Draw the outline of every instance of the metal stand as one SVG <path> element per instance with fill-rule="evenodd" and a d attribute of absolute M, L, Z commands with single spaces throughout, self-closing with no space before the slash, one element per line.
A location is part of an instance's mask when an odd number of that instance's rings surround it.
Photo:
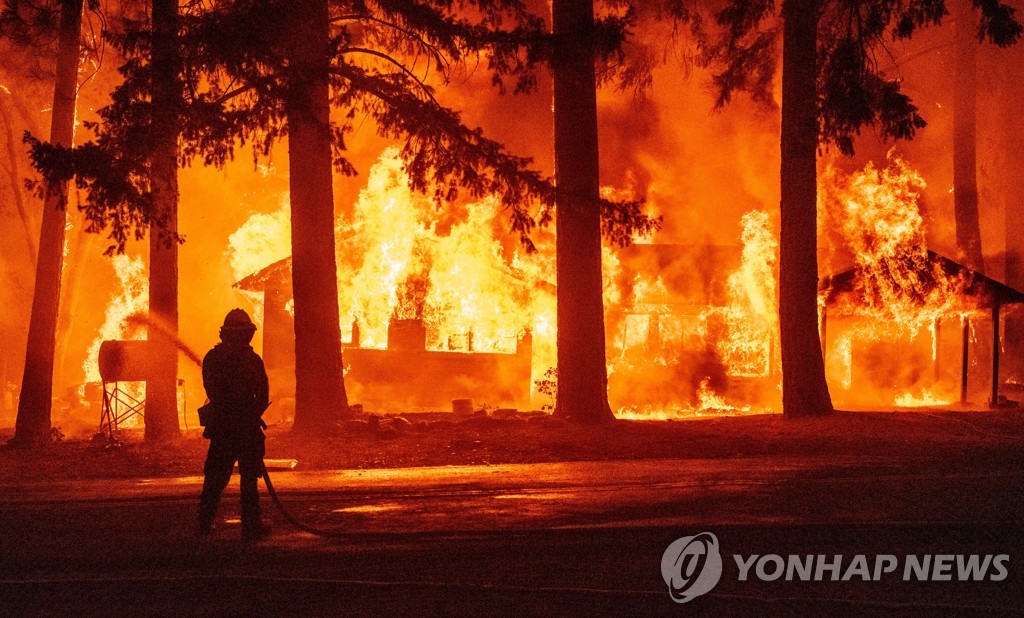
<path fill-rule="evenodd" d="M 99 435 L 103 435 L 109 443 L 120 443 L 115 434 L 123 422 L 136 415 L 144 418 L 145 401 L 137 399 L 119 387 L 119 382 L 103 382 L 103 398 L 99 429 Z"/>

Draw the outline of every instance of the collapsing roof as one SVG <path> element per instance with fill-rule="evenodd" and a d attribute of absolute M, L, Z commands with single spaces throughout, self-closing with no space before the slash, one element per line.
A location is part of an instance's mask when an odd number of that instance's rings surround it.
<path fill-rule="evenodd" d="M 990 309 L 997 305 L 1019 304 L 1024 303 L 1024 293 L 997 281 L 941 255 L 929 250 L 923 264 L 918 264 L 914 269 L 918 285 L 914 291 L 907 290 L 908 294 L 916 293 L 924 297 L 938 286 L 935 275 L 940 273 L 949 279 L 958 279 L 964 282 L 960 291 L 964 297 L 971 299 L 975 309 Z M 819 283 L 819 289 L 826 292 L 825 301 L 826 306 L 835 306 L 842 300 L 860 300 L 848 298 L 864 294 L 859 269 L 852 268 L 837 274 L 822 278 Z"/>
<path fill-rule="evenodd" d="M 246 291 L 259 292 L 263 291 L 268 281 L 275 280 L 288 280 L 290 283 L 291 271 L 291 263 L 292 259 L 290 256 L 271 264 L 263 269 L 240 280 L 233 284 L 233 287 Z"/>
<path fill-rule="evenodd" d="M 930 296 L 937 292 L 954 293 L 967 302 L 964 307 L 975 310 L 990 309 L 992 322 L 992 373 L 990 407 L 1005 405 L 999 394 L 999 370 L 1001 345 L 1000 310 L 1002 305 L 1024 304 L 1024 293 L 1006 285 L 932 251 L 927 250 L 921 263 L 915 263 L 914 256 L 909 256 L 901 262 L 896 262 L 891 265 L 909 274 L 911 285 L 896 285 L 905 296 L 923 307 Z M 819 290 L 825 292 L 825 309 L 837 306 L 854 306 L 868 304 L 861 269 L 855 268 L 819 280 Z M 967 403 L 969 328 L 970 318 L 962 320 L 961 403 Z M 882 272 L 887 275 L 887 283 L 898 284 L 892 269 L 882 268 Z M 822 317 L 821 329 L 823 342 L 827 314 L 827 310 Z M 942 283 L 957 282 L 952 289 L 946 290 Z"/>

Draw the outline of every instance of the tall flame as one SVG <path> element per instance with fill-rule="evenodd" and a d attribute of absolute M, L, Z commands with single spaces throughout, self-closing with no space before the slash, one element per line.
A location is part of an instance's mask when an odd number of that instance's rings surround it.
<path fill-rule="evenodd" d="M 258 272 L 267 266 L 282 259 L 289 257 L 291 253 L 291 245 L 290 241 L 291 229 L 288 194 L 282 196 L 279 209 L 269 214 L 256 213 L 250 216 L 245 223 L 228 237 L 229 259 L 235 279 L 238 280 Z"/>
<path fill-rule="evenodd" d="M 228 254 L 235 282 L 255 273 L 274 263 L 291 255 L 291 227 L 288 194 L 282 196 L 279 209 L 269 214 L 257 213 L 250 216 L 245 223 L 228 237 Z M 254 319 L 258 322 L 262 322 L 263 300 L 262 295 L 251 291 L 239 290 L 254 306 Z"/>
<path fill-rule="evenodd" d="M 948 274 L 938 261 L 929 258 L 924 220 L 920 213 L 919 194 L 925 183 L 922 177 L 900 158 L 890 153 L 886 166 L 880 170 L 869 162 L 863 170 L 846 175 L 831 167 L 822 175 L 820 195 L 826 215 L 838 230 L 843 248 L 852 254 L 855 275 L 854 290 L 833 295 L 829 316 L 844 317 L 841 329 L 830 344 L 827 365 L 843 390 L 851 390 L 854 379 L 854 348 L 871 351 L 870 346 L 882 343 L 913 342 L 924 333 L 930 340 L 926 358 L 934 364 L 938 360 L 939 334 L 937 325 L 943 319 L 958 322 L 973 308 L 963 292 L 970 282 L 964 273 Z M 950 387 L 942 388 L 932 383 L 940 378 L 936 371 L 924 371 L 924 367 L 913 367 L 910 358 L 912 346 L 899 345 L 902 366 L 887 369 L 869 369 L 880 375 L 879 382 L 896 382 L 894 375 L 915 382 L 911 389 L 886 395 L 861 387 L 857 396 L 882 403 L 887 396 L 889 405 L 908 406 L 934 405 L 951 402 Z M 825 290 L 822 297 L 822 305 L 830 290 Z"/>
<path fill-rule="evenodd" d="M 145 327 L 129 318 L 148 311 L 149 297 L 149 289 L 146 266 L 139 256 L 115 255 L 111 261 L 119 285 L 117 291 L 105 310 L 105 319 L 96 337 L 88 349 L 85 361 L 82 366 L 87 382 L 100 382 L 98 359 L 100 345 L 105 340 L 140 340 L 146 337 Z"/>
<path fill-rule="evenodd" d="M 149 302 L 149 285 L 146 267 L 141 257 L 121 254 L 114 256 L 111 261 L 118 283 L 118 288 L 114 296 L 106 308 L 104 321 L 88 350 L 82 366 L 86 382 L 101 382 L 98 359 L 100 346 L 104 340 L 140 340 L 146 338 L 145 320 L 137 320 L 139 315 L 147 313 Z M 119 386 L 126 394 L 138 401 L 145 400 L 145 383 L 123 383 Z M 137 426 L 140 417 L 134 416 L 121 423 L 125 427 Z"/>
<path fill-rule="evenodd" d="M 947 275 L 937 263 L 929 263 L 924 223 L 918 203 L 919 192 L 925 185 L 924 180 L 901 159 L 890 153 L 887 166 L 880 171 L 869 162 L 863 170 L 845 177 L 833 167 L 824 174 L 822 195 L 827 213 L 838 222 L 844 245 L 852 252 L 858 276 L 858 299 L 838 309 L 844 311 L 883 319 L 912 334 L 940 317 L 953 314 L 963 299 L 962 292 L 967 282 L 963 277 Z"/>
<path fill-rule="evenodd" d="M 359 325 L 361 346 L 385 348 L 390 319 L 422 318 L 427 330 L 427 348 L 484 351 L 514 351 L 517 339 L 528 329 L 550 331 L 555 320 L 535 298 L 548 271 L 542 262 L 515 249 L 504 250 L 500 238 L 500 203 L 490 196 L 464 206 L 454 215 L 440 211 L 430 198 L 412 190 L 396 149 L 387 149 L 369 172 L 367 187 L 361 191 L 351 218 L 340 218 L 337 225 L 339 302 L 343 333 L 348 332 L 354 320 Z"/>
<path fill-rule="evenodd" d="M 741 218 L 743 247 L 740 267 L 728 278 L 729 304 L 722 312 L 727 325 L 727 337 L 718 344 L 730 375 L 749 377 L 765 376 L 772 372 L 772 349 L 778 339 L 778 318 L 776 296 L 776 269 L 778 244 L 770 228 L 768 214 L 763 211 L 751 211 Z"/>

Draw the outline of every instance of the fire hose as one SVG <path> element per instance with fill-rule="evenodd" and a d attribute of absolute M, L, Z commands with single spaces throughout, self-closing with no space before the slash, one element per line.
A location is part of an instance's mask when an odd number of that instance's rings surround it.
<path fill-rule="evenodd" d="M 277 507 L 280 512 L 289 523 L 296 528 L 305 532 L 318 536 L 330 538 L 348 538 L 349 535 L 345 533 L 328 531 L 317 528 L 304 523 L 295 517 L 287 510 L 276 492 L 265 464 L 261 458 L 262 475 L 272 501 Z"/>
<path fill-rule="evenodd" d="M 329 538 L 348 538 L 346 533 L 326 531 L 304 523 L 290 513 L 285 507 L 278 495 L 274 487 L 265 462 L 261 457 L 260 461 L 261 473 L 272 501 L 287 521 L 296 528 L 305 532 L 318 536 Z M 266 423 L 261 418 L 260 423 L 263 430 L 267 428 Z M 264 411 L 270 406 L 272 402 L 268 402 L 262 411 Z"/>
<path fill-rule="evenodd" d="M 260 462 L 261 473 L 272 501 L 287 521 L 296 528 L 305 532 L 318 536 L 330 538 L 346 538 L 349 536 L 344 533 L 327 531 L 311 526 L 302 522 L 290 513 L 284 506 L 274 487 L 265 462 L 261 457 Z M 203 427 L 209 422 L 207 409 L 210 404 L 206 404 L 199 409 L 200 423 Z M 261 418 L 259 422 L 261 429 L 268 429 L 266 424 Z M 268 408 L 272 402 L 268 402 L 260 414 Z"/>
<path fill-rule="evenodd" d="M 335 532 L 323 530 L 304 523 L 291 514 L 285 507 L 274 487 L 265 463 L 261 457 L 260 463 L 261 473 L 272 501 L 286 520 L 295 528 L 314 535 L 329 538 L 348 538 L 347 534 L 340 532 Z M 176 339 L 179 348 L 185 351 L 191 361 L 201 368 L 202 362 L 197 355 L 180 340 Z M 205 426 L 205 418 L 200 408 L 200 425 Z M 263 409 L 263 412 L 273 403 L 269 401 Z M 263 429 L 268 428 L 261 419 L 260 423 Z"/>

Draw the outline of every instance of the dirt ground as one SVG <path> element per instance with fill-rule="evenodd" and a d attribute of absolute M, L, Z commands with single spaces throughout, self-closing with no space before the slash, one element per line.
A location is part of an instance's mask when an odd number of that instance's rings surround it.
<path fill-rule="evenodd" d="M 355 469 L 470 464 L 495 464 L 634 459 L 799 456 L 929 457 L 945 461 L 954 468 L 959 457 L 1024 460 L 1024 411 L 1009 410 L 974 412 L 925 411 L 919 412 L 844 412 L 822 419 L 788 420 L 779 415 L 734 416 L 672 421 L 619 421 L 603 427 L 578 427 L 544 415 L 519 414 L 503 418 L 480 416 L 458 419 L 449 414 L 410 414 L 398 417 L 368 417 L 340 425 L 335 433 L 314 441 L 301 441 L 290 433 L 291 425 L 277 425 L 268 429 L 267 458 L 298 460 L 297 470 Z M 96 478 L 160 477 L 201 474 L 207 443 L 195 429 L 184 433 L 178 442 L 156 446 L 144 443 L 139 429 L 122 432 L 122 446 L 111 448 L 96 440 L 67 438 L 39 452 L 0 448 L 0 471 L 5 483 Z M 6 443 L 14 429 L 0 429 L 0 443 Z"/>

